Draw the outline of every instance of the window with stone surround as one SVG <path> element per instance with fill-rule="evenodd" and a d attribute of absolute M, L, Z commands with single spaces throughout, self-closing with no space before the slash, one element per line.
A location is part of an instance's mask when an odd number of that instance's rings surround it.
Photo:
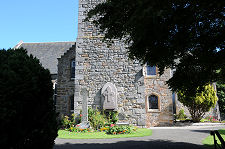
<path fill-rule="evenodd" d="M 69 112 L 73 112 L 74 110 L 74 95 L 71 95 L 69 98 Z"/>
<path fill-rule="evenodd" d="M 156 66 L 151 66 L 147 64 L 145 64 L 143 68 L 143 75 L 147 77 L 156 77 L 157 73 L 157 69 Z"/>
<path fill-rule="evenodd" d="M 158 96 L 154 95 L 150 95 L 152 96 L 149 96 L 148 101 L 149 99 L 149 109 L 158 109 Z"/>
<path fill-rule="evenodd" d="M 150 112 L 160 112 L 160 101 L 159 96 L 155 94 L 150 94 L 152 95 L 147 96 L 147 111 Z"/>
<path fill-rule="evenodd" d="M 155 76 L 156 74 L 156 66 L 154 66 L 152 67 L 147 65 L 146 70 L 146 75 L 149 76 Z"/>
<path fill-rule="evenodd" d="M 71 70 L 70 68 L 71 72 L 71 79 L 74 79 L 75 77 L 75 67 L 76 63 L 75 65 L 75 59 L 72 59 L 71 62 Z"/>

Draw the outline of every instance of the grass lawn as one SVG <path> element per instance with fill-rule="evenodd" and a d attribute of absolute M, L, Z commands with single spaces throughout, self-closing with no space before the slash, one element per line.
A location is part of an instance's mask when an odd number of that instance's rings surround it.
<path fill-rule="evenodd" d="M 81 133 L 71 132 L 63 130 L 59 130 L 58 133 L 58 138 L 71 139 L 103 139 L 118 138 L 122 138 L 135 137 L 139 137 L 148 136 L 152 135 L 152 131 L 153 130 L 140 128 L 130 134 L 125 134 L 113 135 L 109 135 L 104 132 L 91 132 Z"/>
<path fill-rule="evenodd" d="M 209 135 L 211 136 L 206 137 L 202 142 L 202 143 L 210 148 L 214 148 L 214 145 L 213 136 Z M 224 140 L 225 140 L 225 129 L 220 129 L 222 130 L 218 130 Z M 220 144 L 221 144 L 217 137 L 216 136 L 217 143 Z"/>

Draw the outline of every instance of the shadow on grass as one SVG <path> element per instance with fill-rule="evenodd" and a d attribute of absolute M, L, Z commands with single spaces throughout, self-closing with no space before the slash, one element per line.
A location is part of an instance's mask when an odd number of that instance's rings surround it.
<path fill-rule="evenodd" d="M 68 143 L 64 144 L 56 144 L 54 147 L 54 149 L 205 149 L 205 146 L 182 142 L 175 142 L 160 140 L 139 141 L 128 140 L 130 141 L 119 141 L 115 143 L 106 143 L 108 142 L 100 143 L 94 143 L 86 144 L 88 143 L 78 144 L 72 144 Z"/>
<path fill-rule="evenodd" d="M 225 135 L 225 129 L 221 130 L 219 130 L 219 132 L 221 135 Z"/>
<path fill-rule="evenodd" d="M 214 149 L 215 148 L 214 145 L 213 136 L 210 136 L 210 133 L 209 136 L 203 140 L 203 144 L 209 149 Z M 224 134 L 225 136 L 225 130 L 223 129 L 224 130 L 220 130 L 222 129 L 218 130 L 220 134 L 223 138 L 224 139 L 225 139 Z M 217 143 L 221 144 L 217 136 L 216 137 Z M 218 145 L 217 148 L 219 148 Z M 211 131 L 210 129 L 209 132 Z M 220 144 L 219 146 L 221 146 Z"/>
<path fill-rule="evenodd" d="M 207 148 L 205 149 L 215 149 L 215 148 L 214 144 L 205 144 L 203 145 Z M 219 149 L 218 145 L 217 144 L 217 148 Z M 221 145 L 222 144 L 219 145 L 220 147 Z"/>

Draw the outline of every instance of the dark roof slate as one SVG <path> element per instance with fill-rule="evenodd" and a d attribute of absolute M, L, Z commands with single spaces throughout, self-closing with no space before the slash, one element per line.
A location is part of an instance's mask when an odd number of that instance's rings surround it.
<path fill-rule="evenodd" d="M 28 53 L 28 55 L 32 54 L 34 56 L 39 59 L 43 67 L 49 69 L 51 74 L 57 74 L 57 68 L 58 62 L 57 58 L 59 58 L 65 53 L 74 45 L 75 45 L 75 42 L 48 42 L 44 43 L 24 43 L 20 44 L 17 48 L 18 48 L 22 47 L 26 49 Z"/>

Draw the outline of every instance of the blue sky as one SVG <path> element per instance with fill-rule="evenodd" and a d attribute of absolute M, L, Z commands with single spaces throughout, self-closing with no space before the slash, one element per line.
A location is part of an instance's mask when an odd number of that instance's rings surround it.
<path fill-rule="evenodd" d="M 22 40 L 22 41 L 27 42 L 43 42 L 66 41 L 75 41 L 77 34 L 78 10 L 78 6 L 79 0 L 33 0 L 1 0 L 0 3 L 0 49 L 5 48 L 5 49 L 12 48 L 18 43 Z"/>

